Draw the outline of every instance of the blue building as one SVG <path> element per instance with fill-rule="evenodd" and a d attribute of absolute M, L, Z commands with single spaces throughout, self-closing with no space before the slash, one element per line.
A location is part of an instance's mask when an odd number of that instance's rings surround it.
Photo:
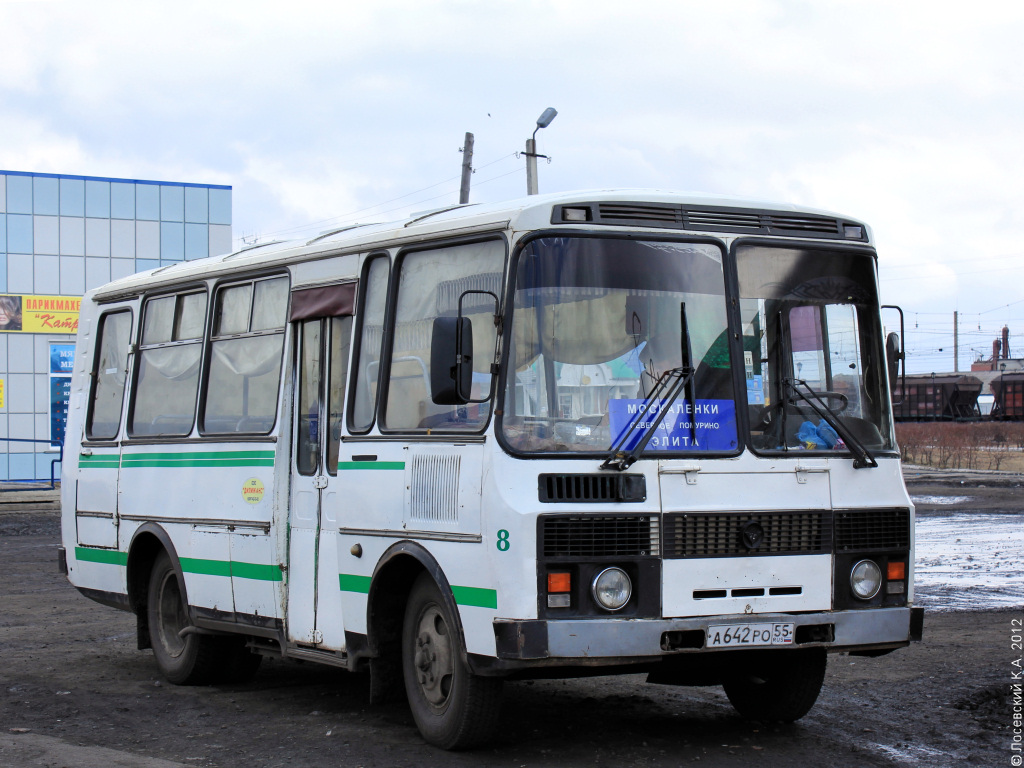
<path fill-rule="evenodd" d="M 48 478 L 63 430 L 68 377 L 73 356 L 78 301 L 86 290 L 139 271 L 232 251 L 232 191 L 230 186 L 7 171 L 0 170 L 0 480 Z M 13 440 L 41 440 L 45 443 L 17 442 Z"/>

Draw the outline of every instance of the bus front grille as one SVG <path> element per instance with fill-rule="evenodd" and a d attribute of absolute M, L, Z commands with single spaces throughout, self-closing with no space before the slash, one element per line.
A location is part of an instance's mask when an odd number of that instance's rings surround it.
<path fill-rule="evenodd" d="M 545 558 L 571 557 L 577 558 L 657 556 L 659 552 L 658 517 L 643 515 L 600 516 L 582 516 L 545 516 L 541 518 L 542 553 Z"/>
<path fill-rule="evenodd" d="M 835 521 L 836 552 L 846 552 L 888 550 L 908 550 L 910 545 L 910 509 L 886 509 L 838 510 L 834 513 Z"/>
<path fill-rule="evenodd" d="M 825 511 L 795 512 L 691 513 L 672 513 L 664 515 L 664 557 L 669 558 L 697 558 L 760 555 L 780 555 L 811 554 L 831 552 L 831 515 Z"/>

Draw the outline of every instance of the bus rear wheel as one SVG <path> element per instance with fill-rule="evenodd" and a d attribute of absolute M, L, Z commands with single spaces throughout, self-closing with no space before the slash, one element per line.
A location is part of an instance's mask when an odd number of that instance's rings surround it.
<path fill-rule="evenodd" d="M 432 578 L 424 572 L 414 583 L 405 611 L 402 640 L 403 674 L 407 696 L 414 719 L 425 740 L 433 745 L 450 750 L 471 748 L 488 740 L 497 728 L 500 712 L 502 679 L 475 676 L 466 665 L 457 626 Z"/>
<path fill-rule="evenodd" d="M 823 685 L 827 662 L 827 656 L 824 649 L 808 649 L 797 651 L 781 651 L 757 666 L 745 670 L 724 682 L 723 687 L 732 705 L 743 718 L 752 720 L 794 722 L 808 713 L 816 701 Z"/>
<path fill-rule="evenodd" d="M 169 682 L 181 685 L 202 685 L 215 682 L 224 671 L 225 650 L 224 638 L 196 633 L 181 633 L 191 625 L 176 571 L 167 552 L 162 552 L 154 562 L 148 590 L 147 613 L 151 642 L 158 668 Z"/>

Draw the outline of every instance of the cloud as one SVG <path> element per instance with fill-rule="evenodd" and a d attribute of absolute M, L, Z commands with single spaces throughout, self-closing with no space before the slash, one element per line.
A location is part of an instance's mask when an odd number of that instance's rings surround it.
<path fill-rule="evenodd" d="M 514 158 L 544 107 L 555 106 L 560 115 L 538 135 L 540 150 L 554 161 L 540 166 L 541 191 L 613 186 L 677 188 L 813 205 L 865 219 L 878 235 L 883 296 L 919 311 L 973 307 L 1024 298 L 1013 276 L 1024 224 L 1020 206 L 1024 101 L 1016 53 L 1024 24 L 1024 6 L 1002 3 L 973 14 L 949 3 L 900 2 L 643 2 L 516 0 L 403 0 L 275 3 L 230 1 L 213 3 L 0 2 L 4 44 L 0 49 L 0 168 L 231 184 L 235 190 L 236 233 L 310 230 L 351 212 L 388 216 L 456 200 L 464 131 L 477 135 L 472 200 L 495 201 L 524 193 L 523 160 Z"/>

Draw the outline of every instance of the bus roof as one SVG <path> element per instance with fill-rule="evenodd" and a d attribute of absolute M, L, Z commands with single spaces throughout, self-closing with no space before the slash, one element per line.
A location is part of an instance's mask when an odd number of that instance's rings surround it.
<path fill-rule="evenodd" d="M 517 232 L 557 226 L 611 226 L 628 229 L 638 226 L 713 236 L 757 235 L 831 239 L 867 243 L 871 241 L 870 229 L 863 223 L 820 209 L 725 196 L 644 189 L 606 189 L 536 195 L 497 203 L 454 205 L 412 214 L 407 218 L 391 222 L 343 225 L 300 240 L 261 242 L 227 254 L 166 265 L 124 277 L 89 292 L 94 300 L 108 300 L 164 286 L 231 273 L 241 270 L 275 266 L 378 248 L 412 245 L 441 235 L 458 236 L 510 228 Z M 859 228 L 859 236 L 844 235 L 844 231 Z M 574 211 L 576 219 L 562 213 L 566 207 Z"/>

